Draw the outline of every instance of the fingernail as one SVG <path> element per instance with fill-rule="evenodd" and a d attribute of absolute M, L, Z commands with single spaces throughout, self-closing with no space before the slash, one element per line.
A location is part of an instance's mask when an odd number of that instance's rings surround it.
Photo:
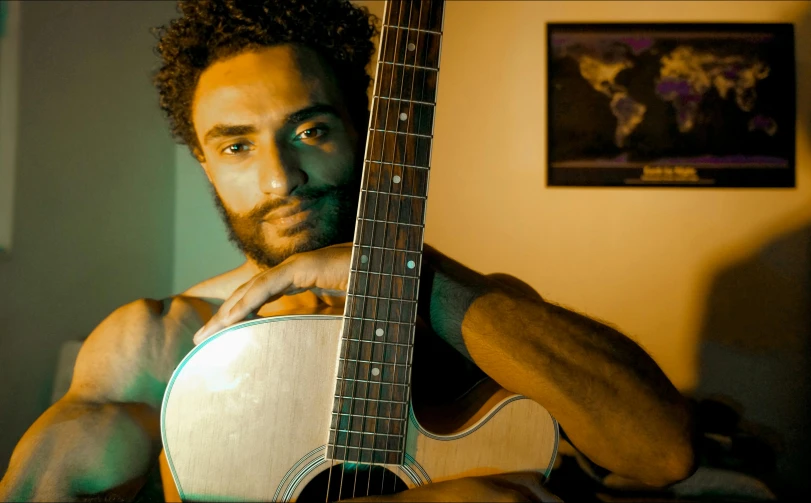
<path fill-rule="evenodd" d="M 199 344 L 203 339 L 203 335 L 206 327 L 204 326 L 195 333 L 193 337 L 193 341 L 195 345 Z"/>

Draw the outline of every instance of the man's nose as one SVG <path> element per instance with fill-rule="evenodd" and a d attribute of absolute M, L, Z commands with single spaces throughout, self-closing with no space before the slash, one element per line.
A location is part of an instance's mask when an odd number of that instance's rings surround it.
<path fill-rule="evenodd" d="M 283 197 L 289 196 L 296 188 L 307 182 L 307 174 L 301 169 L 295 153 L 277 145 L 273 145 L 267 150 L 267 154 L 260 160 L 259 173 L 259 187 L 266 194 Z"/>

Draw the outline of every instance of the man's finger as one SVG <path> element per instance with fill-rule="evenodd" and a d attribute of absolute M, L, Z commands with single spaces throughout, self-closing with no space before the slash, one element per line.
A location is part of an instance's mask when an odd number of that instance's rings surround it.
<path fill-rule="evenodd" d="M 256 278 L 256 276 L 238 287 L 224 303 L 220 305 L 216 313 L 197 331 L 193 337 L 194 344 L 198 345 L 206 339 L 226 326 L 224 319 L 234 305 L 243 295 L 246 290 L 251 287 Z"/>
<path fill-rule="evenodd" d="M 261 279 L 255 282 L 231 308 L 225 316 L 224 322 L 229 325 L 240 321 L 253 311 L 257 310 L 263 305 L 282 295 L 286 290 L 292 286 L 287 274 L 283 272 L 280 274 L 275 274 L 265 279 Z"/>
<path fill-rule="evenodd" d="M 244 320 L 248 315 L 257 310 L 266 303 L 281 295 L 287 288 L 291 287 L 290 266 L 280 265 L 255 277 L 250 281 L 241 286 L 220 308 L 217 313 L 194 337 L 195 345 L 200 343 L 215 333 L 229 326 Z"/>
<path fill-rule="evenodd" d="M 228 315 L 233 307 L 256 282 L 259 278 L 259 276 L 254 276 L 253 278 L 239 286 L 220 307 L 214 317 L 208 322 L 222 323 L 223 321 Z"/>

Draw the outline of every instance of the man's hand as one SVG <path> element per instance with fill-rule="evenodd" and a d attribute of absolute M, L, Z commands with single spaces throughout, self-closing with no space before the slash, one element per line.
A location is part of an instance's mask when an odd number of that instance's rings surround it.
<path fill-rule="evenodd" d="M 543 488 L 540 475 L 528 472 L 519 472 L 487 476 L 471 477 L 430 484 L 392 495 L 386 496 L 372 496 L 350 500 L 357 501 L 381 503 L 388 502 L 480 502 L 484 501 L 493 502 L 560 502 L 561 500 Z"/>
<path fill-rule="evenodd" d="M 280 264 L 257 275 L 237 289 L 220 307 L 218 311 L 194 336 L 194 343 L 199 344 L 213 334 L 235 323 L 240 322 L 263 305 L 284 295 L 291 295 L 310 290 L 329 305 L 342 305 L 345 298 L 348 284 L 352 247 L 352 243 L 344 243 L 293 255 Z"/>

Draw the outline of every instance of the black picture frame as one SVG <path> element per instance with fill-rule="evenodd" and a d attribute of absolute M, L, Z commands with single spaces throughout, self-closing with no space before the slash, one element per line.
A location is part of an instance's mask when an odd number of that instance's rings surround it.
<path fill-rule="evenodd" d="M 796 181 L 796 68 L 794 49 L 794 26 L 790 23 L 593 23 L 547 23 L 547 186 L 612 187 L 739 187 L 794 188 Z"/>

